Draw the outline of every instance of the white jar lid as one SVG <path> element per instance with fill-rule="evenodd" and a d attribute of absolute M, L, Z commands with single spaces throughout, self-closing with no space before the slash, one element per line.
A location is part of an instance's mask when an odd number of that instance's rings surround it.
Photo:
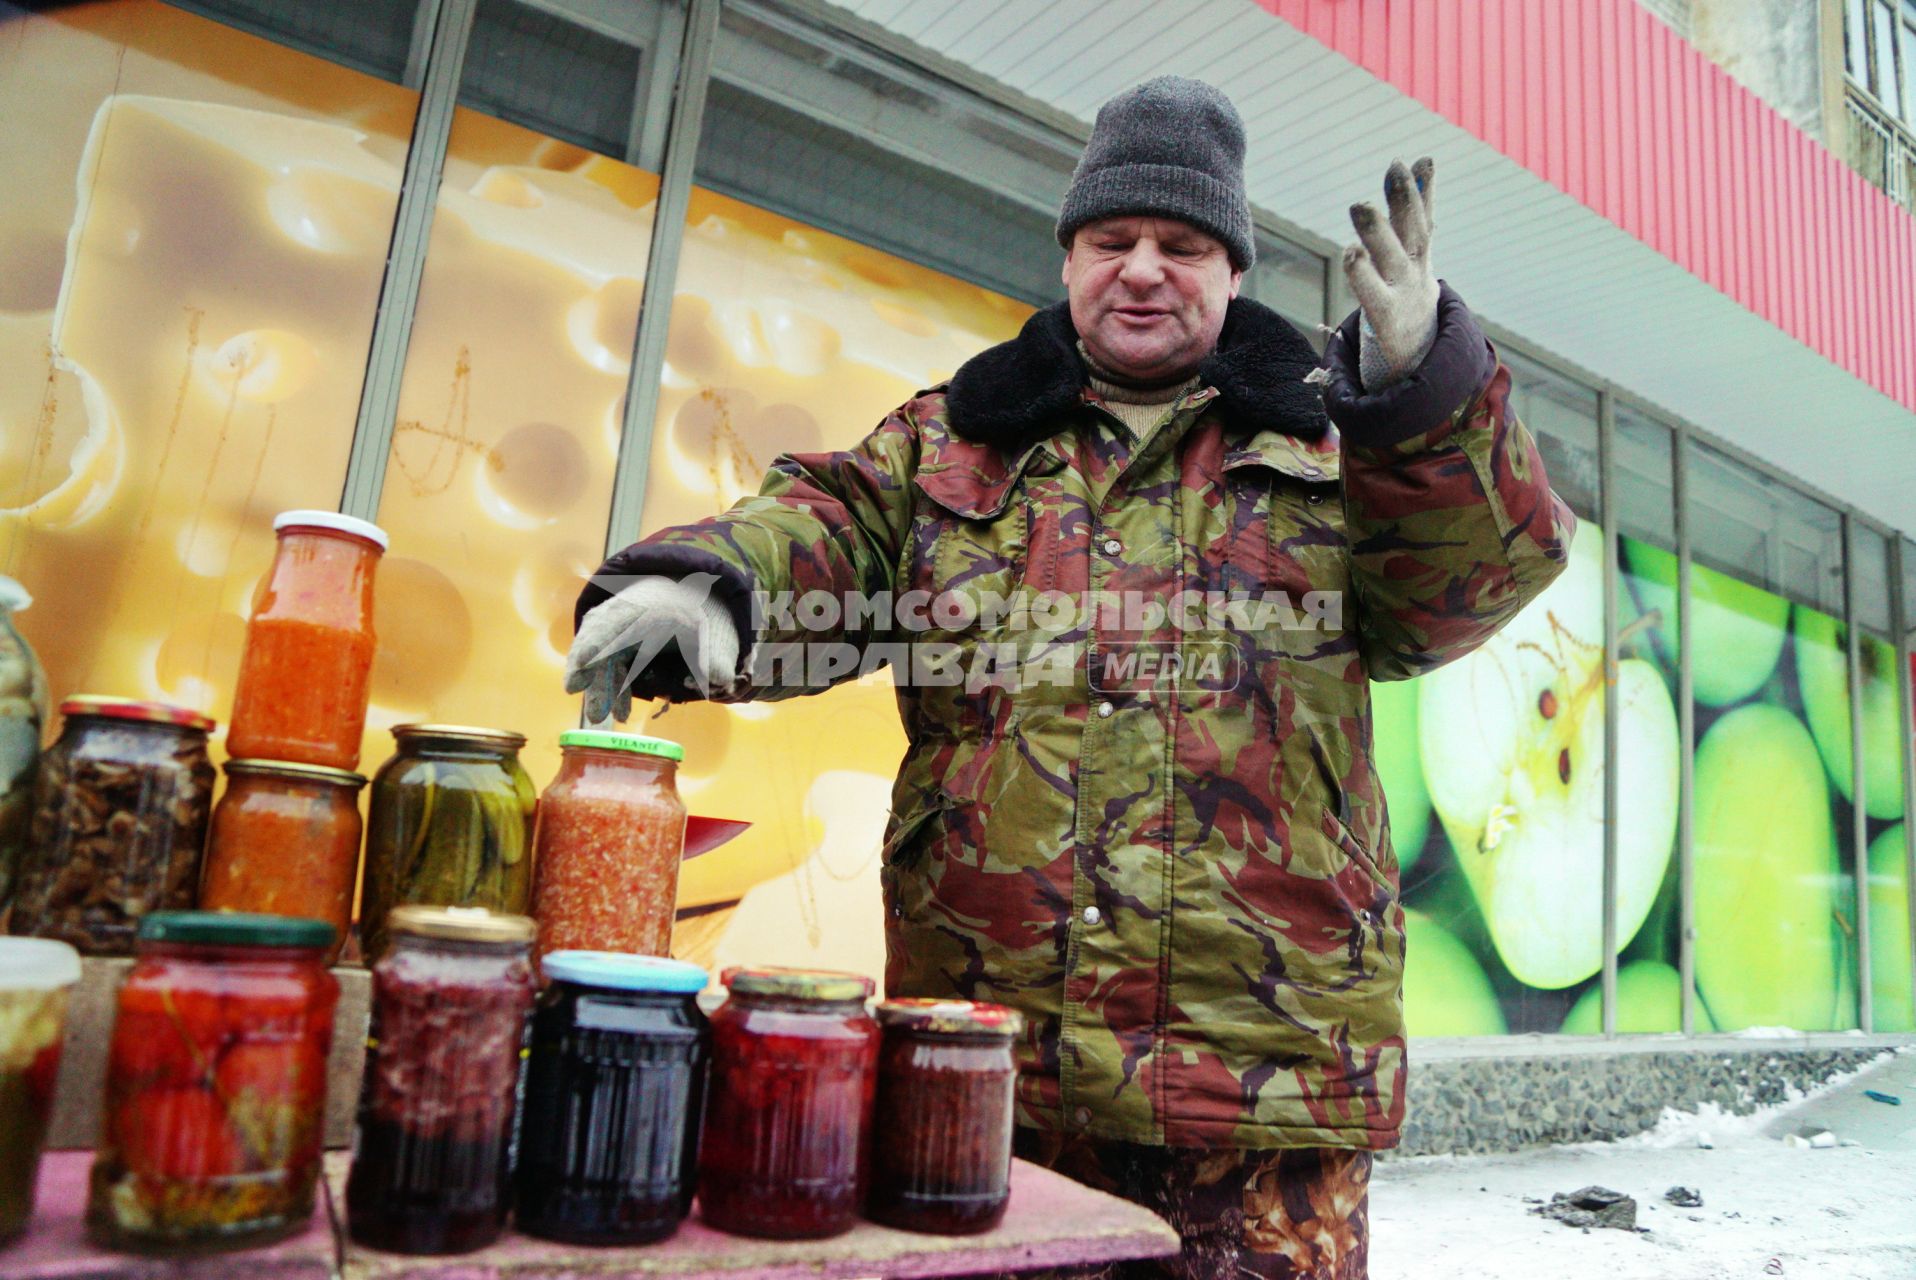
<path fill-rule="evenodd" d="M 2 937 L 0 941 L 0 990 L 49 990 L 76 984 L 81 976 L 80 955 L 71 945 L 55 940 L 29 937 Z"/>
<path fill-rule="evenodd" d="M 385 531 L 371 522 L 334 512 L 314 509 L 301 509 L 282 512 L 273 520 L 275 533 L 289 526 L 315 527 L 346 533 L 375 543 L 383 551 L 389 547 L 389 538 Z"/>

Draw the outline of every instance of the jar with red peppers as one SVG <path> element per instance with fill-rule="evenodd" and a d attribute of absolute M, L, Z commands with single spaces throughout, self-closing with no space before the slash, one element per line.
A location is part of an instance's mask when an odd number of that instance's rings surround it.
<path fill-rule="evenodd" d="M 322 962 L 335 930 L 322 921 L 237 913 L 166 912 L 149 915 L 141 922 L 138 955 L 119 992 L 109 1057 L 102 1141 L 92 1166 L 87 1217 L 94 1236 L 110 1246 L 151 1253 L 252 1245 L 305 1229 L 312 1215 L 320 1164 L 327 1064 L 339 986 Z"/>
<path fill-rule="evenodd" d="M 944 1234 L 964 1234 L 989 1230 L 1001 1220 L 1008 1201 L 1013 1126 L 1012 1109 L 1016 1072 L 1011 1045 L 1023 1026 L 1020 1014 L 1002 1006 L 953 1000 L 905 999 L 882 1002 L 875 1013 L 882 1032 L 873 1131 L 884 1139 L 874 1144 L 868 1218 L 898 1228 Z"/>
<path fill-rule="evenodd" d="M 65 722 L 59 739 L 40 759 L 28 851 L 23 862 L 8 931 L 66 941 L 84 954 L 132 954 L 141 918 L 150 912 L 193 908 L 216 778 L 206 745 L 213 721 L 195 711 L 163 704 L 88 695 L 69 698 L 60 707 Z"/>
<path fill-rule="evenodd" d="M 536 928 L 530 918 L 471 908 L 412 906 L 395 907 L 387 918 L 387 948 L 372 968 L 373 1008 L 353 1159 L 346 1190 L 349 1235 L 361 1245 L 406 1254 L 454 1254 L 481 1248 L 500 1237 L 508 1214 L 523 1060 L 536 985 L 529 955 Z"/>
<path fill-rule="evenodd" d="M 843 973 L 766 967 L 729 969 L 723 978 L 730 997 L 712 1016 L 713 1058 L 704 1132 L 701 1139 L 699 1204 L 702 1218 L 713 1227 L 741 1234 L 786 1239 L 826 1237 L 853 1226 L 864 1193 L 879 1032 L 864 1003 L 875 987 L 869 978 Z"/>

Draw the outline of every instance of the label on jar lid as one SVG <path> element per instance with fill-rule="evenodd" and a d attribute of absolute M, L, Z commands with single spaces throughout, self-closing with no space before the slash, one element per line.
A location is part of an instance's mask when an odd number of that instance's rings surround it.
<path fill-rule="evenodd" d="M 137 936 L 140 942 L 284 948 L 324 949 L 332 945 L 337 932 L 331 923 L 314 919 L 254 913 L 211 911 L 174 911 L 152 913 L 141 919 Z"/>
<path fill-rule="evenodd" d="M 666 958 L 605 951 L 563 950 L 547 954 L 540 963 L 546 979 L 584 986 L 625 991 L 668 993 L 694 995 L 704 990 L 709 980 L 706 970 L 695 964 Z"/>
<path fill-rule="evenodd" d="M 521 915 L 495 912 L 479 907 L 444 907 L 410 904 L 395 907 L 387 914 L 387 929 L 389 933 L 484 943 L 528 944 L 536 937 L 537 926 L 531 918 Z"/>
<path fill-rule="evenodd" d="M 876 1007 L 875 1016 L 881 1026 L 931 1034 L 936 1034 L 1014 1038 L 1023 1028 L 1023 1019 L 1020 1013 L 1002 1005 L 951 999 L 923 998 L 902 998 L 883 1001 Z"/>
<path fill-rule="evenodd" d="M 681 744 L 660 738 L 634 734 L 595 730 L 570 730 L 560 733 L 559 743 L 561 747 L 583 747 L 616 750 L 660 757 L 675 761 L 683 761 L 684 750 Z"/>
<path fill-rule="evenodd" d="M 766 966 L 758 967 L 735 966 L 726 970 L 720 979 L 732 994 L 781 997 L 790 999 L 838 1002 L 867 999 L 876 988 L 873 980 L 865 976 L 837 971 Z"/>
<path fill-rule="evenodd" d="M 326 766 L 258 758 L 235 758 L 227 761 L 224 767 L 230 778 L 233 774 L 282 776 L 302 780 L 363 788 L 367 781 L 366 777 L 351 771 Z"/>
<path fill-rule="evenodd" d="M 191 709 L 162 703 L 127 699 L 109 695 L 73 695 L 59 704 L 62 716 L 92 716 L 170 724 L 202 731 L 211 731 L 216 723 L 213 719 Z"/>
<path fill-rule="evenodd" d="M 297 509 L 279 513 L 275 518 L 273 527 L 276 533 L 292 527 L 319 529 L 347 534 L 374 543 L 382 552 L 389 547 L 389 538 L 385 531 L 371 522 L 334 512 L 315 509 Z"/>
<path fill-rule="evenodd" d="M 28 937 L 0 937 L 0 990 L 47 990 L 74 985 L 81 978 L 81 963 L 78 951 L 70 945 L 56 940 Z"/>

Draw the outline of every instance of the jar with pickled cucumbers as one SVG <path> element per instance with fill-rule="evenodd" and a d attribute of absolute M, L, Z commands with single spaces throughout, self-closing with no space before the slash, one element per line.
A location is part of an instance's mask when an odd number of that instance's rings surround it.
<path fill-rule="evenodd" d="M 478 907 L 505 914 L 530 914 L 537 790 L 517 756 L 526 738 L 507 731 L 446 724 L 407 724 L 393 728 L 397 751 L 376 773 L 371 789 L 361 912 L 363 951 L 369 962 L 384 952 L 387 914 L 399 905 Z"/>
<path fill-rule="evenodd" d="M 322 962 L 335 930 L 326 922 L 265 915 L 192 911 L 149 914 L 141 923 L 137 958 L 120 989 L 110 1045 L 102 1138 L 92 1167 L 87 1217 L 90 1231 L 108 1247 L 157 1253 L 255 1245 L 304 1230 L 312 1215 L 320 1165 L 329 1047 L 340 986 Z"/>
<path fill-rule="evenodd" d="M 33 792 L 44 727 L 49 717 L 47 678 L 33 650 L 16 627 L 11 615 L 30 606 L 31 598 L 15 579 L 0 575 L 0 911 L 5 908 L 11 896 L 14 877 L 27 846 L 33 807 Z"/>
<path fill-rule="evenodd" d="M 69 992 L 82 976 L 79 954 L 69 945 L 48 939 L 0 938 L 0 1245 L 21 1232 L 31 1216 L 38 1165 L 51 1114 L 62 1051 Z"/>

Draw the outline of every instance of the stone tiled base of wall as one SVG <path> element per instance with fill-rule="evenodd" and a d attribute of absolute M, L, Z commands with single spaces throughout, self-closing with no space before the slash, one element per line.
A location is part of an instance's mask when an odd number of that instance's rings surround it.
<path fill-rule="evenodd" d="M 1692 1111 L 1707 1102 L 1737 1115 L 1786 1100 L 1839 1074 L 1855 1071 L 1889 1050 L 1916 1051 L 1916 1036 L 1830 1035 L 1765 1041 L 1726 1037 L 1631 1037 L 1614 1041 L 1502 1037 L 1480 1041 L 1411 1042 L 1408 1117 L 1396 1156 L 1500 1152 L 1557 1143 L 1616 1139 L 1653 1128 L 1666 1107 Z"/>

